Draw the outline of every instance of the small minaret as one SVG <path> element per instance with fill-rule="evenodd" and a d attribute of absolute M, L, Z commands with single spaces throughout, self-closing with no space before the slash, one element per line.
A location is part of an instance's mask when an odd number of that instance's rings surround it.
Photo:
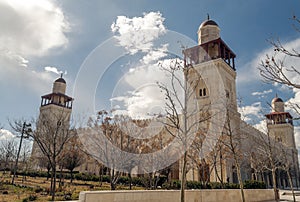
<path fill-rule="evenodd" d="M 72 110 L 72 106 L 73 98 L 68 96 L 65 94 L 66 90 L 66 81 L 61 77 L 55 80 L 53 84 L 52 92 L 48 94 L 41 96 L 41 101 L 39 117 L 37 123 L 36 127 L 37 127 L 36 131 L 41 131 L 47 133 L 46 131 L 50 130 L 50 128 L 55 130 L 60 127 L 60 130 L 68 130 L 70 125 L 70 119 Z M 43 156 L 38 144 L 34 141 L 33 143 L 31 157 L 35 163 L 36 168 L 39 167 L 38 163 L 40 158 Z M 59 137 L 57 137 L 55 141 L 59 141 Z M 49 135 L 48 133 L 44 135 Z"/>
<path fill-rule="evenodd" d="M 293 118 L 289 112 L 285 112 L 283 100 L 277 96 L 277 93 L 274 99 L 273 99 L 271 104 L 272 108 L 272 109 L 271 113 L 265 115 L 267 120 L 267 124 L 268 134 L 278 142 L 280 142 L 285 146 L 286 146 L 288 154 L 292 159 L 291 159 L 294 164 L 294 166 L 290 169 L 293 169 L 295 173 L 295 178 L 293 178 L 293 184 L 298 186 L 299 172 L 298 151 L 296 147 L 295 140 L 293 121 Z"/>
<path fill-rule="evenodd" d="M 41 106 L 40 110 L 49 105 L 53 105 L 58 106 L 62 108 L 68 109 L 72 109 L 72 106 L 73 98 L 70 97 L 65 94 L 66 90 L 66 81 L 62 78 L 62 74 L 61 77 L 55 80 L 53 84 L 52 93 L 48 94 L 45 95 L 40 98 L 42 98 L 41 102 Z"/>
<path fill-rule="evenodd" d="M 289 112 L 285 112 L 283 100 L 276 95 L 271 104 L 272 108 L 272 109 L 271 113 L 265 115 L 267 120 L 267 128 L 269 133 L 271 137 L 275 138 L 276 141 L 281 142 L 287 146 L 291 148 L 295 148 L 296 150 L 294 135 L 293 118 Z"/>

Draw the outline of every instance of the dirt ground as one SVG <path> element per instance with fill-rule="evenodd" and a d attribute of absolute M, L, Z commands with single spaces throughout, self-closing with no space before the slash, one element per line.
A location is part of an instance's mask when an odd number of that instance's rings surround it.
<path fill-rule="evenodd" d="M 23 176 L 18 176 L 15 180 L 16 187 L 10 184 L 11 180 L 11 176 L 7 173 L 6 174 L 0 173 L 0 202 L 23 202 L 30 201 L 36 199 L 33 201 L 50 201 L 51 197 L 46 193 L 49 191 L 50 183 L 50 179 L 48 180 L 45 178 L 35 177 L 37 178 L 29 177 L 23 178 Z M 55 200 L 67 200 L 65 199 L 74 200 L 78 200 L 79 195 L 80 191 L 99 190 L 110 190 L 110 185 L 107 183 L 102 183 L 101 187 L 99 182 L 89 182 L 74 180 L 73 181 L 72 185 L 69 180 L 63 180 L 62 186 L 58 186 L 59 182 L 59 178 L 57 181 L 57 187 L 56 196 Z M 124 186 L 118 186 L 117 189 L 128 189 L 128 187 Z M 133 189 L 142 189 L 137 187 L 133 187 Z"/>

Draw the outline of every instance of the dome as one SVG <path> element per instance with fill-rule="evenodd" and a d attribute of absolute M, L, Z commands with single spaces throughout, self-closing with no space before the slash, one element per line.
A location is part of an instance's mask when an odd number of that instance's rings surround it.
<path fill-rule="evenodd" d="M 203 28 L 205 26 L 209 25 L 213 25 L 218 27 L 218 25 L 215 21 L 208 19 L 210 20 L 207 20 L 202 23 L 201 24 L 199 28 Z"/>
<path fill-rule="evenodd" d="M 284 103 L 282 99 L 277 96 L 277 93 L 274 99 L 273 98 L 271 105 L 272 103 L 272 112 L 284 112 Z"/>
<path fill-rule="evenodd" d="M 66 84 L 66 81 L 61 77 L 56 80 L 54 81 L 57 82 Z"/>
<path fill-rule="evenodd" d="M 272 101 L 272 103 L 278 102 L 282 102 L 284 101 L 280 98 L 276 96 Z"/>

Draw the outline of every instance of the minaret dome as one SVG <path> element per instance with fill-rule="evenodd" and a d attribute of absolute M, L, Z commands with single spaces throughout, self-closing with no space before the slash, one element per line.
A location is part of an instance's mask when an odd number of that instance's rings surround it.
<path fill-rule="evenodd" d="M 61 77 L 55 80 L 53 84 L 52 92 L 54 93 L 58 93 L 65 94 L 66 90 L 66 81 L 62 78 L 62 74 Z"/>
<path fill-rule="evenodd" d="M 277 93 L 274 99 L 273 99 L 271 104 L 272 106 L 272 112 L 284 112 L 284 103 L 282 99 L 277 96 Z"/>
<path fill-rule="evenodd" d="M 220 38 L 220 29 L 217 23 L 209 18 L 209 15 L 206 21 L 205 19 L 204 23 L 203 21 L 199 27 L 198 32 L 198 44 L 200 45 L 213 40 Z"/>

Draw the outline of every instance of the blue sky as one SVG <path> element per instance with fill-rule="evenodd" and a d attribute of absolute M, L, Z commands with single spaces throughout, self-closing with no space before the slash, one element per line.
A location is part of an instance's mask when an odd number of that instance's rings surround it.
<path fill-rule="evenodd" d="M 80 68 L 85 60 L 94 49 L 114 35 L 111 27 L 117 20 L 119 16 L 126 16 L 126 20 L 136 17 L 144 18 L 147 13 L 153 12 L 161 14 L 163 27 L 197 41 L 197 29 L 209 12 L 210 17 L 217 22 L 221 30 L 221 37 L 237 55 L 236 61 L 237 77 L 237 91 L 243 102 L 244 110 L 251 117 L 256 117 L 262 109 L 267 112 L 267 103 L 274 97 L 276 92 L 285 100 L 293 99 L 298 100 L 297 92 L 278 86 L 264 84 L 256 70 L 261 58 L 269 51 L 270 46 L 266 40 L 271 37 L 278 38 L 292 46 L 299 47 L 299 34 L 293 28 L 293 21 L 289 19 L 295 14 L 299 16 L 300 1 L 293 0 L 289 1 L 254 0 L 250 1 L 230 0 L 226 1 L 214 0 L 205 1 L 197 0 L 177 1 L 171 0 L 167 1 L 155 0 L 92 0 L 88 1 L 80 0 L 63 0 L 59 1 L 49 0 L 24 1 L 20 0 L 0 0 L 1 25 L 0 36 L 0 90 L 1 96 L 0 123 L 8 130 L 7 118 L 12 119 L 37 117 L 40 103 L 40 96 L 51 91 L 53 81 L 59 76 L 51 71 L 45 71 L 45 67 L 49 69 L 67 72 L 65 76 L 68 86 L 67 93 L 73 97 L 73 87 Z M 114 72 L 111 68 L 104 80 L 108 90 L 112 88 L 109 79 L 117 81 L 120 77 L 120 68 Z M 100 100 L 101 92 L 98 88 L 95 99 L 97 108 L 103 107 L 108 100 Z M 126 65 L 125 72 L 130 70 L 127 64 L 130 59 L 124 58 L 113 62 L 115 66 Z M 75 97 L 74 106 L 78 99 Z M 105 53 L 110 55 L 110 50 Z M 108 56 L 104 54 L 103 59 Z"/>

